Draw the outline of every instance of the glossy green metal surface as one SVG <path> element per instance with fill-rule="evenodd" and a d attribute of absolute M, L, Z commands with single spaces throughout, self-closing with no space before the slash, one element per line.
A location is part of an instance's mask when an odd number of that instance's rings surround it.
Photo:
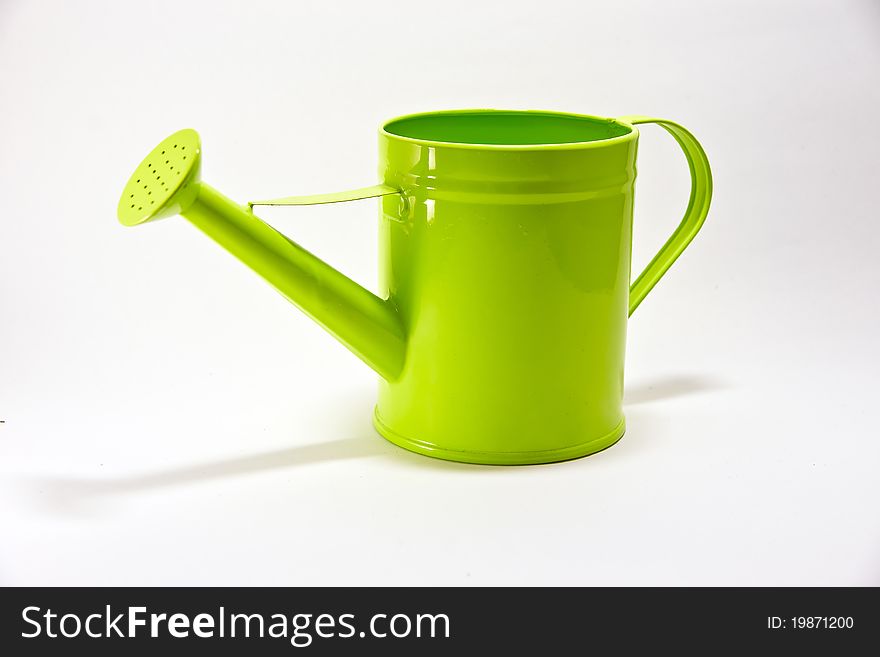
<path fill-rule="evenodd" d="M 585 455 L 612 445 L 623 434 L 622 393 L 627 318 L 687 245 L 704 221 L 711 196 L 711 176 L 704 152 L 690 133 L 674 123 L 642 117 L 610 119 L 560 113 L 471 110 L 407 116 L 387 122 L 380 132 L 380 186 L 332 194 L 253 203 L 297 205 L 380 197 L 380 297 L 373 295 L 259 220 L 249 207 L 234 203 L 198 179 L 198 161 L 164 170 L 161 199 L 149 208 L 140 201 L 145 163 L 179 140 L 198 155 L 198 138 L 191 130 L 175 134 L 157 147 L 135 172 L 120 201 L 119 220 L 129 225 L 179 212 L 253 269 L 340 340 L 382 376 L 373 424 L 382 435 L 399 446 L 431 456 L 474 463 L 517 464 L 549 462 Z M 681 225 L 629 290 L 633 194 L 638 133 L 635 124 L 657 122 L 669 131 L 686 152 L 693 180 L 690 204 Z"/>
<path fill-rule="evenodd" d="M 284 296 L 320 324 L 383 377 L 393 379 L 400 373 L 405 352 L 404 334 L 397 312 L 387 300 L 380 299 L 271 227 L 255 216 L 249 207 L 239 205 L 199 179 L 201 148 L 197 134 L 191 130 L 182 130 L 170 136 L 154 149 L 134 172 L 124 190 L 118 206 L 119 220 L 126 225 L 134 225 L 179 213 L 271 284 Z M 154 173 L 157 155 L 176 151 L 184 141 L 190 155 L 181 162 L 180 168 L 165 172 L 164 158 L 158 171 Z M 158 197 L 156 203 L 141 202 L 131 207 L 138 196 Z"/>

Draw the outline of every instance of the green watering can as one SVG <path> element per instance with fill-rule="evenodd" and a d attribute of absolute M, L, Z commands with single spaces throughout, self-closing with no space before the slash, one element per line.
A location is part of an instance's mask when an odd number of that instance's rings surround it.
<path fill-rule="evenodd" d="M 200 180 L 200 139 L 194 130 L 182 130 L 165 139 L 140 164 L 124 189 L 118 208 L 119 221 L 128 227 L 179 213 L 251 268 L 377 372 L 381 378 L 373 425 L 388 441 L 421 454 L 450 460 L 488 464 L 530 464 L 565 460 L 593 453 L 614 444 L 625 432 L 622 404 L 626 325 L 629 316 L 695 236 L 707 214 L 713 187 L 709 165 L 702 147 L 686 129 L 670 121 L 634 116 L 613 119 L 542 111 L 463 110 L 410 115 L 387 121 L 379 132 L 379 185 L 345 192 L 237 204 Z M 380 296 L 374 295 L 259 219 L 252 211 L 255 205 L 309 205 L 380 197 Z M 645 271 L 630 285 L 631 238 L 638 124 L 656 123 L 668 130 L 685 152 L 693 181 L 684 219 Z"/>

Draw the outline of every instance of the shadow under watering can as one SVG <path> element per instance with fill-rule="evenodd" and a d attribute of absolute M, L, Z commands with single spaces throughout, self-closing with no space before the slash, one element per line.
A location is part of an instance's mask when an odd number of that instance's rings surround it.
<path fill-rule="evenodd" d="M 338 193 L 236 203 L 200 180 L 201 143 L 195 130 L 182 130 L 164 140 L 140 163 L 123 191 L 118 212 L 121 223 L 131 226 L 179 213 L 266 280 L 379 374 L 381 386 L 373 420 L 377 430 L 391 442 L 425 455 L 473 463 L 518 464 L 552 462 L 590 454 L 611 445 L 623 435 L 622 388 L 626 320 L 698 232 L 708 211 L 713 183 L 705 153 L 690 133 L 676 123 L 643 117 L 606 118 L 538 111 L 465 110 L 411 115 L 388 121 L 380 131 L 380 185 Z M 382 197 L 380 216 L 380 296 L 370 292 L 259 219 L 252 210 L 257 205 L 309 205 Z M 690 201 L 682 223 L 642 274 L 630 285 L 630 254 L 638 124 L 651 122 L 661 124 L 683 148 L 693 177 Z"/>

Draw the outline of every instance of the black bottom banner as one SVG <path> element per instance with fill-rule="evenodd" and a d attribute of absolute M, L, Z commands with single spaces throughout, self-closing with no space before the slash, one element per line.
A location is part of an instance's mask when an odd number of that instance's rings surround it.
<path fill-rule="evenodd" d="M 351 654 L 378 651 L 389 654 L 449 654 L 462 650 L 510 651 L 514 655 L 530 651 L 587 651 L 599 648 L 624 651 L 669 650 L 678 653 L 710 654 L 720 649 L 804 650 L 846 655 L 879 643 L 880 596 L 875 588 L 732 588 L 510 588 L 478 589 L 442 588 L 6 588 L 0 594 L 0 647 L 5 655 L 84 654 L 94 655 L 175 654 Z"/>

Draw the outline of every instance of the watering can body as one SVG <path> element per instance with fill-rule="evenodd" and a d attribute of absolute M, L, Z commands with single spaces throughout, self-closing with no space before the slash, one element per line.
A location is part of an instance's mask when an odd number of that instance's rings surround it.
<path fill-rule="evenodd" d="M 633 189 L 637 140 L 625 138 L 599 148 L 472 149 L 407 140 L 385 133 L 380 136 L 380 172 L 386 184 L 408 191 L 405 204 L 384 196 L 380 216 L 380 290 L 398 307 L 407 338 L 406 358 L 399 378 L 381 381 L 374 421 L 378 430 L 392 442 L 426 454 L 477 462 L 529 463 L 577 456 L 608 446 L 623 434 L 622 395 L 625 338 L 628 309 Z"/>
<path fill-rule="evenodd" d="M 639 122 L 655 121 L 641 116 L 617 120 L 542 112 L 465 111 L 413 115 L 388 122 L 380 132 L 379 185 L 360 193 L 286 199 L 292 206 L 379 196 L 379 296 L 370 293 L 256 218 L 250 208 L 236 205 L 202 182 L 187 207 L 174 208 L 254 269 L 331 332 L 381 375 L 373 425 L 389 441 L 425 455 L 473 463 L 522 464 L 558 461 L 589 454 L 615 443 L 624 433 L 622 402 L 627 318 L 699 230 L 708 209 L 712 181 L 704 154 L 690 133 L 675 124 L 659 121 L 683 146 L 694 180 L 688 210 L 678 229 L 635 284 L 630 285 L 633 202 Z M 537 119 L 547 125 L 529 132 L 528 123 Z"/>

